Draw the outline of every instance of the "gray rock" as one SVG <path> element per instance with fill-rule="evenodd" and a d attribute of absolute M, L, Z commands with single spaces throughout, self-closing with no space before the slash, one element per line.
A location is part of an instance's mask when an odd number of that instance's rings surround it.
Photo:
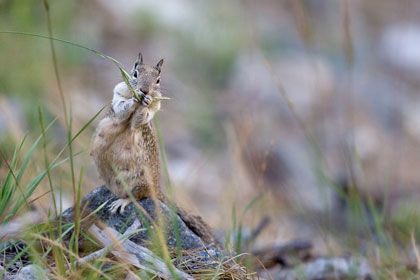
<path fill-rule="evenodd" d="M 374 272 L 372 268 L 369 264 L 366 259 L 360 258 L 353 258 L 340 257 L 336 258 L 319 258 L 309 262 L 300 264 L 300 265 L 290 268 L 285 269 L 278 266 L 270 270 L 271 275 L 275 276 L 274 279 L 279 280 L 289 280 L 306 279 L 310 280 L 325 279 L 359 279 L 364 280 L 373 279 Z M 265 272 L 263 272 L 261 276 L 265 277 Z"/>
<path fill-rule="evenodd" d="M 97 209 L 106 202 L 108 203 L 97 212 L 94 219 L 89 219 L 86 223 L 91 223 L 98 219 L 119 232 L 124 232 L 126 228 L 130 227 L 137 217 L 142 223 L 141 228 L 145 230 L 139 232 L 130 237 L 129 239 L 139 245 L 147 245 L 147 242 L 150 241 L 150 234 L 147 230 L 147 224 L 151 225 L 151 221 L 143 215 L 143 213 L 135 207 L 132 203 L 126 207 L 123 214 L 112 214 L 109 210 L 108 205 L 117 199 L 104 185 L 90 192 L 83 200 L 81 209 L 87 208 L 81 216 L 86 216 L 93 211 Z M 185 250 L 195 249 L 203 247 L 203 241 L 188 228 L 178 215 L 175 216 L 168 206 L 160 201 L 160 215 L 166 222 L 167 245 L 171 248 L 176 248 L 176 236 L 175 225 L 178 224 L 181 247 Z M 154 202 L 151 198 L 148 198 L 137 201 L 154 221 L 157 216 Z M 62 217 L 65 222 L 72 222 L 74 219 L 74 208 L 72 207 L 63 212 Z"/>
<path fill-rule="evenodd" d="M 44 270 L 40 267 L 37 265 L 32 264 L 26 266 L 22 268 L 19 272 L 13 279 L 18 280 L 42 280 L 49 279 L 46 275 Z"/>

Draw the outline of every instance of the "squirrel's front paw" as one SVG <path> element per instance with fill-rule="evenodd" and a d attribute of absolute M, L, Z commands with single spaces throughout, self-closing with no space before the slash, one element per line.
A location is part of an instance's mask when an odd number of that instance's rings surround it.
<path fill-rule="evenodd" d="M 153 99 L 150 95 L 143 95 L 142 98 L 143 96 L 141 103 L 144 106 L 148 106 L 152 103 Z"/>

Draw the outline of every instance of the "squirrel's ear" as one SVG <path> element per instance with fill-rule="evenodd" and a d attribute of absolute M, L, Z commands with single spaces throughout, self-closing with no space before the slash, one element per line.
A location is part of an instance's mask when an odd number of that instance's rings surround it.
<path fill-rule="evenodd" d="M 143 63 L 143 57 L 141 53 L 142 52 L 139 52 L 138 57 L 135 63 L 135 64 L 134 68 L 135 67 L 138 65 L 142 65 Z"/>
<path fill-rule="evenodd" d="M 137 60 L 136 60 L 132 70 L 131 71 L 131 76 L 133 76 L 138 66 L 138 65 L 142 65 L 143 63 L 143 57 L 141 53 L 142 52 L 139 52 Z"/>
<path fill-rule="evenodd" d="M 164 61 L 164 59 L 161 59 L 157 64 L 155 67 L 156 71 L 157 69 L 159 73 L 161 72 L 161 68 Z"/>

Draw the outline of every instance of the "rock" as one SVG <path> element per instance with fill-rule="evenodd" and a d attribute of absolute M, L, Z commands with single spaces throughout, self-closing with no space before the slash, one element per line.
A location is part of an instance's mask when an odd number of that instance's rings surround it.
<path fill-rule="evenodd" d="M 420 43 L 420 25 L 416 24 L 394 24 L 386 28 L 382 34 L 381 47 L 384 58 L 396 66 L 412 71 L 418 71 L 420 68 L 420 49 L 417 47 Z"/>
<path fill-rule="evenodd" d="M 41 280 L 48 279 L 48 278 L 45 273 L 45 272 L 41 267 L 37 265 L 32 264 L 24 267 L 19 272 L 14 279 L 17 280 Z"/>
<path fill-rule="evenodd" d="M 365 258 L 353 258 L 340 257 L 336 258 L 318 258 L 314 260 L 288 269 L 284 269 L 278 266 L 268 272 L 277 280 L 289 280 L 306 279 L 310 280 L 321 279 L 365 279 L 363 280 L 373 279 L 373 270 Z"/>
<path fill-rule="evenodd" d="M 123 214 L 111 214 L 107 206 L 117 199 L 104 185 L 90 192 L 83 200 L 81 209 L 87 208 L 81 216 L 86 216 L 93 211 L 97 209 L 103 204 L 108 201 L 108 203 L 97 212 L 94 218 L 89 219 L 86 223 L 93 223 L 97 219 L 104 223 L 109 227 L 121 232 L 126 228 L 131 226 L 137 217 L 142 222 L 141 228 L 146 229 L 146 223 L 152 224 L 149 221 L 132 203 L 126 207 Z M 166 222 L 167 244 L 169 248 L 176 248 L 175 217 L 178 224 L 179 230 L 181 247 L 185 250 L 195 249 L 203 247 L 204 242 L 186 226 L 179 216 L 174 217 L 172 212 L 167 205 L 159 201 L 160 215 Z M 154 221 L 157 219 L 155 205 L 152 198 L 148 198 L 137 201 Z M 149 233 L 145 229 L 130 237 L 130 240 L 139 245 L 145 245 L 150 239 Z M 74 208 L 72 207 L 63 212 L 62 217 L 65 222 L 72 222 L 74 219 Z"/>
<path fill-rule="evenodd" d="M 180 269 L 186 272 L 196 272 L 213 270 L 217 269 L 221 262 L 223 263 L 222 272 L 226 271 L 226 275 L 233 274 L 239 279 L 247 279 L 247 272 L 245 268 L 239 265 L 232 260 L 233 255 L 229 252 L 223 252 L 211 244 L 207 244 L 189 229 L 179 216 L 174 214 L 168 206 L 159 201 L 158 212 L 153 199 L 147 198 L 137 201 L 147 214 L 146 216 L 132 203 L 126 207 L 123 214 L 112 214 L 109 210 L 109 205 L 117 199 L 104 185 L 90 192 L 82 201 L 81 208 L 87 210 L 80 216 L 85 217 L 97 209 L 99 209 L 96 213 L 94 218 L 90 218 L 82 227 L 86 229 L 90 228 L 90 234 L 96 228 L 96 233 L 100 232 L 97 227 L 91 225 L 99 221 L 106 224 L 108 228 L 102 232 L 114 232 L 116 237 L 122 233 L 125 235 L 136 230 L 138 231 L 121 244 L 128 252 L 137 258 L 137 261 L 131 264 L 140 264 L 139 268 L 143 268 L 148 267 L 147 263 L 152 259 L 154 264 L 158 263 L 159 256 L 151 257 L 149 256 L 154 253 L 151 251 L 145 255 L 145 252 L 154 247 L 150 245 L 150 235 L 147 229 L 147 224 L 152 225 L 151 220 L 156 221 L 158 215 L 164 220 L 166 241 L 169 248 L 175 249 L 177 240 L 175 230 L 178 227 L 180 244 L 184 252 L 181 261 L 175 260 L 175 266 Z M 74 220 L 74 208 L 72 207 L 63 212 L 62 216 L 64 223 L 70 222 Z M 157 275 L 161 273 L 165 274 L 164 267 L 156 265 Z M 102 242 L 101 245 L 104 246 L 112 242 Z M 189 277 L 181 277 L 181 279 L 189 279 Z M 94 239 L 98 240 L 98 233 Z M 207 248 L 202 248 L 204 243 Z M 100 208 L 105 202 L 106 205 Z"/>

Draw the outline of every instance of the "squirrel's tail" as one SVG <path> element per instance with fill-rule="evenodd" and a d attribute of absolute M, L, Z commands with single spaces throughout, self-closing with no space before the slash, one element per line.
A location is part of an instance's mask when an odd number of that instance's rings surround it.
<path fill-rule="evenodd" d="M 191 231 L 203 240 L 207 245 L 213 243 L 214 247 L 221 248 L 220 242 L 216 238 L 211 229 L 204 221 L 200 216 L 193 215 L 189 213 L 180 207 L 175 205 L 175 210 L 181 219 Z M 164 194 L 160 193 L 158 195 L 159 200 L 163 202 L 167 205 L 171 205 L 168 199 Z"/>
<path fill-rule="evenodd" d="M 186 211 L 179 207 L 177 207 L 177 211 L 179 216 L 189 229 L 198 236 L 206 243 L 208 244 L 213 243 L 214 246 L 220 247 L 220 244 L 212 232 L 210 228 L 203 220 L 200 216 L 192 215 L 190 214 Z"/>

